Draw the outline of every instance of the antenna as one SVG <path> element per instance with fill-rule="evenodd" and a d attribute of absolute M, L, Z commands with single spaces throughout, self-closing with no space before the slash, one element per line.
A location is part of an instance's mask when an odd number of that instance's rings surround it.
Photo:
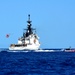
<path fill-rule="evenodd" d="M 30 21 L 30 13 L 28 16 L 28 17 Z"/>
<path fill-rule="evenodd" d="M 30 13 L 28 16 L 28 19 L 27 23 L 30 24 L 31 24 L 32 21 L 30 21 Z"/>

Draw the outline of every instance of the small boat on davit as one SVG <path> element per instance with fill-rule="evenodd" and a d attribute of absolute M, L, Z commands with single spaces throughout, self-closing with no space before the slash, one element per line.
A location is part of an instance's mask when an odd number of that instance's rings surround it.
<path fill-rule="evenodd" d="M 36 29 L 35 29 L 31 27 L 32 25 L 30 19 L 30 15 L 28 15 L 28 19 L 27 24 L 28 22 L 27 27 L 27 29 L 24 29 L 23 36 L 18 39 L 18 43 L 16 44 L 11 44 L 9 48 L 9 50 L 38 50 L 40 46 L 39 38 L 35 32 L 36 32 Z"/>

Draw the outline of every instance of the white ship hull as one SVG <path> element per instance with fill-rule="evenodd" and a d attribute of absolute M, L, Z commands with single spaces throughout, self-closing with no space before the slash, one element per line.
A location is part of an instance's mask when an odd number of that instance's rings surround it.
<path fill-rule="evenodd" d="M 23 47 L 9 47 L 9 50 L 38 50 L 40 45 L 37 45 L 33 44 L 35 45 L 30 45 Z"/>

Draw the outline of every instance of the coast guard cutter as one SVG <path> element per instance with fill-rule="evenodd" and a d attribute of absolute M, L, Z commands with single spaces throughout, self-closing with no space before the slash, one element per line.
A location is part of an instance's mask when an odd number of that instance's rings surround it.
<path fill-rule="evenodd" d="M 30 15 L 28 15 L 28 19 L 27 24 L 28 22 L 27 27 L 27 29 L 23 29 L 26 31 L 23 32 L 23 36 L 18 39 L 18 43 L 16 44 L 11 44 L 9 48 L 9 50 L 38 50 L 40 46 L 39 37 L 37 35 L 35 30 L 37 30 L 31 27 L 32 25 L 30 19 Z"/>

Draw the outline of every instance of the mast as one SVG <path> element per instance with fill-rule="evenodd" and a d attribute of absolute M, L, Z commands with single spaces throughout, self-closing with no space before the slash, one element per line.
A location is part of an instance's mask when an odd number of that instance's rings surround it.
<path fill-rule="evenodd" d="M 26 34 L 25 32 L 23 35 L 24 38 L 29 36 L 29 35 L 33 34 L 33 30 L 37 30 L 31 27 L 32 26 L 31 22 L 32 22 L 30 19 L 30 13 L 28 16 L 27 27 L 28 28 L 23 30 L 26 30 Z"/>
<path fill-rule="evenodd" d="M 30 14 L 28 15 L 28 20 L 27 23 L 28 23 L 28 28 L 27 28 L 28 30 L 27 31 L 28 31 L 28 36 L 34 32 L 32 32 L 32 28 L 31 27 L 32 24 L 31 23 L 32 21 L 30 21 Z M 29 44 L 30 44 L 30 39 L 29 39 Z M 30 37 L 29 37 L 30 38 Z"/>
<path fill-rule="evenodd" d="M 33 21 L 30 21 L 30 13 L 28 16 L 28 20 L 27 23 L 28 23 L 27 27 L 28 25 L 27 30 L 29 34 L 29 35 L 33 33 L 32 30 L 31 26 L 32 26 L 31 22 Z"/>
<path fill-rule="evenodd" d="M 28 22 L 27 27 L 28 28 L 24 30 L 26 30 L 26 36 L 27 38 L 30 34 L 34 34 L 33 33 L 32 29 L 33 30 L 31 27 L 32 25 L 31 22 L 33 21 L 30 21 L 30 15 L 29 13 L 28 18 L 27 24 Z"/>

